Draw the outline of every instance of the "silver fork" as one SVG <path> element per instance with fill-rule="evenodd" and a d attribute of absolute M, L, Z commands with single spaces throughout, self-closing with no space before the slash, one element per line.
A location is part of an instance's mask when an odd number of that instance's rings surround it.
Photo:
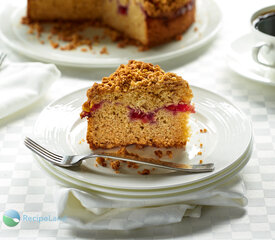
<path fill-rule="evenodd" d="M 100 157 L 137 163 L 146 165 L 154 167 L 163 168 L 171 170 L 185 172 L 190 173 L 194 173 L 209 172 L 214 170 L 214 164 L 212 163 L 192 165 L 182 164 L 163 161 L 154 159 L 137 157 L 133 156 L 127 156 L 127 157 L 116 154 L 104 153 L 96 154 L 98 153 L 92 153 L 88 155 L 70 155 L 62 156 L 52 152 L 43 147 L 27 136 L 24 141 L 25 146 L 41 157 L 50 162 L 54 164 L 62 167 L 66 167 L 79 166 L 83 160 L 93 158 Z"/>
<path fill-rule="evenodd" d="M 0 66 L 1 66 L 7 55 L 5 53 L 1 53 L 0 56 Z"/>

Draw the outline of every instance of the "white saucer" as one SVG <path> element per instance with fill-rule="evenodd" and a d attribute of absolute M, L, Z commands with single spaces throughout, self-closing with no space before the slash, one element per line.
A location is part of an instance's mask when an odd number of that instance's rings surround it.
<path fill-rule="evenodd" d="M 240 75 L 254 81 L 266 84 L 275 86 L 275 70 L 261 65 L 255 62 L 252 58 L 252 54 L 251 49 L 256 43 L 251 33 L 249 33 L 237 39 L 231 44 L 230 49 L 227 55 L 227 59 L 228 65 L 231 69 Z"/>
<path fill-rule="evenodd" d="M 196 21 L 184 35 L 182 40 L 173 42 L 142 52 L 138 51 L 137 47 L 130 46 L 123 48 L 118 48 L 116 43 L 105 40 L 93 47 L 95 54 L 83 52 L 79 49 L 68 51 L 57 50 L 52 48 L 46 36 L 44 36 L 45 44 L 42 45 L 36 37 L 27 33 L 29 28 L 21 23 L 21 18 L 26 15 L 26 6 L 7 6 L 0 14 L 0 18 L 6 21 L 0 21 L 0 36 L 1 40 L 14 50 L 22 54 L 40 61 L 49 62 L 65 66 L 95 68 L 116 67 L 123 63 L 125 63 L 130 59 L 140 60 L 153 63 L 157 63 L 190 53 L 208 43 L 217 33 L 221 26 L 222 14 L 217 4 L 212 0 L 197 0 L 196 7 Z M 108 55 L 99 53 L 103 46 L 106 46 L 109 53 Z"/>

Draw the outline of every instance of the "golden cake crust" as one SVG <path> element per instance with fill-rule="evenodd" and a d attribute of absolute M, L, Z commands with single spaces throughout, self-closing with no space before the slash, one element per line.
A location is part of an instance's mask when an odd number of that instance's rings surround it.
<path fill-rule="evenodd" d="M 169 16 L 172 14 L 170 13 L 174 13 L 181 8 L 187 4 L 193 1 L 194 0 L 144 0 L 144 8 L 148 16 L 155 17 L 165 16 Z"/>
<path fill-rule="evenodd" d="M 148 41 L 147 46 L 150 47 L 156 46 L 170 41 L 174 39 L 178 36 L 179 36 L 189 29 L 189 27 L 193 24 L 195 20 L 195 17 L 196 7 L 194 2 L 191 8 L 185 11 L 185 13 L 174 18 L 148 18 L 146 23 L 147 25 L 147 37 Z"/>
<path fill-rule="evenodd" d="M 122 64 L 115 72 L 108 77 L 105 77 L 102 79 L 102 83 L 99 84 L 95 83 L 92 88 L 90 88 L 87 94 L 88 98 L 92 98 L 95 94 L 96 95 L 104 94 L 108 92 L 126 92 L 137 89 L 141 89 L 141 88 L 145 90 L 149 88 L 163 88 L 170 85 L 183 85 L 188 88 L 188 83 L 179 76 L 173 73 L 165 73 L 158 65 L 154 65 L 150 63 L 145 63 L 140 61 L 130 60 L 127 65 Z"/>

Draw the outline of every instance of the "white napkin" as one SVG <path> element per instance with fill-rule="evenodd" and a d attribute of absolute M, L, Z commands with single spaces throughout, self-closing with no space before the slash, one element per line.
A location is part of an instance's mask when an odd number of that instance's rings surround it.
<path fill-rule="evenodd" d="M 123 200 L 112 200 L 107 197 L 94 192 L 71 188 L 65 185 L 59 186 L 56 192 L 57 210 L 58 216 L 66 222 L 71 224 L 75 227 L 90 230 L 127 230 L 144 227 L 176 223 L 180 222 L 183 217 L 200 217 L 201 213 L 201 209 L 202 205 L 244 207 L 247 203 L 247 199 L 244 192 L 244 185 L 240 176 L 236 176 L 228 182 L 220 185 L 214 184 L 212 187 L 188 194 L 180 194 L 170 199 L 159 200 L 158 198 L 146 200 L 135 199 L 131 200 L 127 199 Z"/>
<path fill-rule="evenodd" d="M 55 80 L 59 78 L 61 74 L 55 65 L 51 64 L 35 63 L 6 63 L 0 67 L 0 119 L 1 119 L 29 105 L 33 103 L 45 94 L 53 82 Z"/>

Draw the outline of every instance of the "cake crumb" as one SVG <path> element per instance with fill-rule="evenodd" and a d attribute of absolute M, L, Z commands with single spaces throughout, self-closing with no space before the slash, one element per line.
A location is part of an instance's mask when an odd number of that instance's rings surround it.
<path fill-rule="evenodd" d="M 198 152 L 198 155 L 202 155 L 202 152 Z"/>
<path fill-rule="evenodd" d="M 84 142 L 85 142 L 85 139 L 82 138 L 81 141 Z"/>
<path fill-rule="evenodd" d="M 55 49 L 59 47 L 59 43 L 55 42 L 51 40 L 50 41 L 51 46 Z"/>
<path fill-rule="evenodd" d="M 200 129 L 200 133 L 206 133 L 207 131 L 207 129 L 203 128 L 205 129 Z"/>
<path fill-rule="evenodd" d="M 139 46 L 138 51 L 141 52 L 147 51 L 149 48 L 148 46 Z"/>
<path fill-rule="evenodd" d="M 41 44 L 45 44 L 45 41 L 41 40 L 40 42 Z"/>
<path fill-rule="evenodd" d="M 87 52 L 88 51 L 87 48 L 82 48 L 81 51 L 83 52 Z"/>
<path fill-rule="evenodd" d="M 111 161 L 111 166 L 113 170 L 118 171 L 120 168 L 120 161 L 118 160 L 113 160 L 115 161 Z"/>
<path fill-rule="evenodd" d="M 166 151 L 166 155 L 171 159 L 173 158 L 173 154 L 172 151 Z"/>
<path fill-rule="evenodd" d="M 175 39 L 177 40 L 175 41 L 179 41 L 182 40 L 182 35 L 177 35 Z"/>
<path fill-rule="evenodd" d="M 198 31 L 198 27 L 195 27 L 194 30 L 194 32 L 197 32 Z"/>
<path fill-rule="evenodd" d="M 79 144 L 83 143 L 81 142 L 83 141 L 79 141 Z"/>
<path fill-rule="evenodd" d="M 138 144 L 135 145 L 136 149 L 143 149 L 145 146 Z"/>
<path fill-rule="evenodd" d="M 201 142 L 200 144 L 200 148 L 203 148 L 203 144 Z"/>
<path fill-rule="evenodd" d="M 109 54 L 109 53 L 106 47 L 103 47 L 100 52 L 100 54 Z"/>
<path fill-rule="evenodd" d="M 163 154 L 164 153 L 160 150 L 156 150 L 155 152 L 154 150 L 155 155 L 160 158 L 162 158 Z"/>
<path fill-rule="evenodd" d="M 150 174 L 150 170 L 148 169 L 143 169 L 143 171 L 138 171 L 138 174 L 143 175 L 149 175 Z"/>
<path fill-rule="evenodd" d="M 139 167 L 140 166 L 136 163 L 132 162 L 127 162 L 127 167 L 130 168 L 138 169 Z"/>
<path fill-rule="evenodd" d="M 100 165 L 104 167 L 107 167 L 107 162 L 106 164 L 105 158 L 101 157 L 97 157 L 96 160 L 96 162 Z"/>
<path fill-rule="evenodd" d="M 202 164 L 203 162 L 203 160 L 200 160 L 199 163 Z"/>

